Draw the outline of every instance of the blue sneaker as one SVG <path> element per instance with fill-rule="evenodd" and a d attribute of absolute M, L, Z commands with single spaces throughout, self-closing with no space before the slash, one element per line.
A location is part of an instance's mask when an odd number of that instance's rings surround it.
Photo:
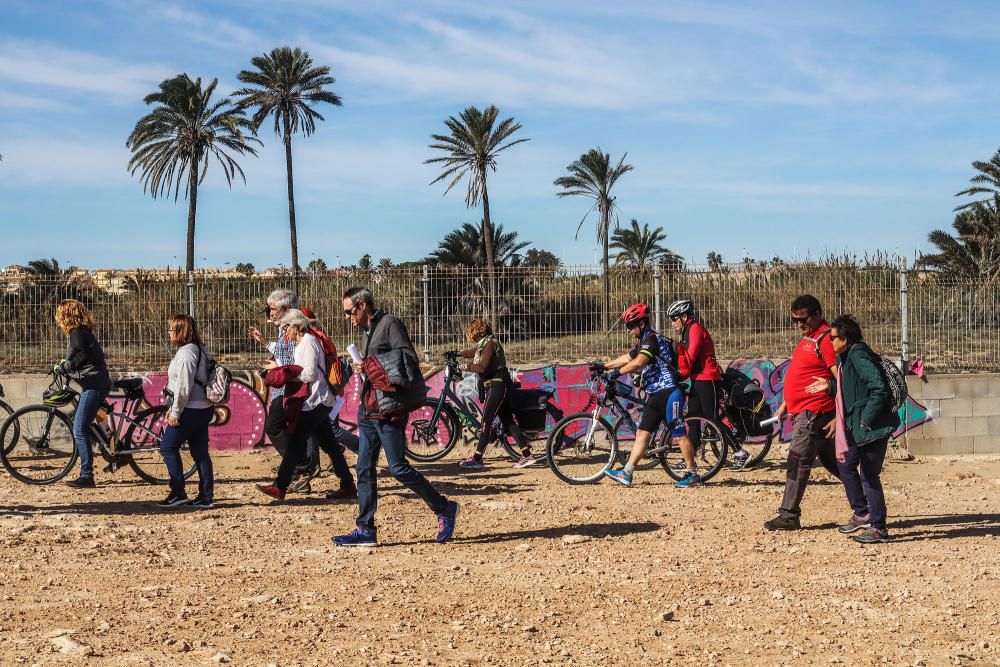
<path fill-rule="evenodd" d="M 695 473 L 691 473 L 689 472 L 685 478 L 679 481 L 675 482 L 675 487 L 680 488 L 685 488 L 695 486 L 703 486 L 703 481 L 701 477 Z"/>
<path fill-rule="evenodd" d="M 343 535 L 333 536 L 332 541 L 336 546 L 345 547 L 353 547 L 357 546 L 366 547 L 372 547 L 377 546 L 376 532 L 365 530 L 359 527 L 354 529 L 351 533 Z"/>
<path fill-rule="evenodd" d="M 444 514 L 437 515 L 438 523 L 438 531 L 436 537 L 436 541 L 440 543 L 444 543 L 450 540 L 454 534 L 459 507 L 458 502 L 448 500 Z"/>
<path fill-rule="evenodd" d="M 632 474 L 624 470 L 624 468 L 615 470 L 609 468 L 604 471 L 605 476 L 622 485 L 628 487 L 632 487 L 633 478 Z"/>

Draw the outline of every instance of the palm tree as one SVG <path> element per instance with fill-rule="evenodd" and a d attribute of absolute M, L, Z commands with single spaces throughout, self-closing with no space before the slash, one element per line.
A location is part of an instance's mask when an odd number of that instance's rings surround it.
<path fill-rule="evenodd" d="M 921 257 L 917 265 L 938 269 L 947 275 L 963 278 L 983 279 L 988 285 L 1000 281 L 1000 194 L 995 194 L 992 200 L 976 202 L 956 215 L 953 226 L 957 234 L 953 235 L 941 230 L 935 230 L 929 233 L 928 240 L 938 248 L 938 253 Z"/>
<path fill-rule="evenodd" d="M 50 277 L 66 275 L 75 271 L 77 267 L 71 266 L 67 268 L 61 267 L 57 259 L 53 258 L 47 259 L 43 259 L 30 260 L 24 268 L 25 272 L 30 275 L 38 277 Z"/>
<path fill-rule="evenodd" d="M 976 161 L 972 163 L 973 168 L 979 173 L 970 179 L 971 187 L 959 192 L 954 196 L 973 196 L 981 194 L 994 195 L 1000 193 L 1000 150 L 998 150 L 988 162 Z M 971 207 L 978 202 L 987 202 L 991 199 L 987 197 L 986 199 L 978 200 L 955 207 L 957 212 Z"/>
<path fill-rule="evenodd" d="M 383 273 L 387 272 L 393 268 L 394 264 L 391 258 L 386 257 L 379 259 L 377 267 L 379 271 Z"/>
<path fill-rule="evenodd" d="M 487 265 L 487 248 L 492 246 L 494 250 L 494 258 L 497 266 L 509 266 L 519 264 L 521 257 L 520 251 L 529 246 L 531 242 L 518 242 L 516 231 L 504 233 L 502 224 L 496 225 L 492 230 L 492 243 L 484 243 L 485 235 L 480 228 L 470 223 L 466 223 L 461 227 L 448 233 L 440 243 L 438 248 L 428 257 L 427 261 L 441 265 L 474 267 Z"/>
<path fill-rule="evenodd" d="M 372 271 L 374 267 L 372 262 L 371 255 L 366 253 L 360 259 L 356 267 L 358 271 L 368 272 Z"/>
<path fill-rule="evenodd" d="M 310 275 L 316 276 L 324 274 L 328 272 L 328 267 L 325 261 L 321 258 L 315 258 L 309 262 L 306 268 L 306 272 Z"/>
<path fill-rule="evenodd" d="M 679 270 L 683 265 L 683 259 L 672 251 L 662 246 L 661 242 L 667 238 L 661 226 L 650 231 L 649 224 L 643 223 L 641 230 L 638 221 L 633 217 L 630 228 L 616 230 L 612 236 L 610 247 L 621 251 L 615 258 L 615 264 L 630 264 L 636 267 L 659 264 L 665 265 L 672 270 Z"/>
<path fill-rule="evenodd" d="M 469 175 L 465 202 L 468 207 L 474 207 L 483 202 L 482 235 L 485 245 L 485 255 L 490 297 L 490 315 L 492 319 L 496 311 L 495 254 L 487 184 L 487 175 L 490 170 L 496 171 L 497 156 L 500 152 L 529 139 L 525 138 L 511 140 L 512 135 L 522 127 L 510 117 L 496 124 L 499 112 L 496 106 L 491 105 L 482 111 L 474 106 L 467 107 L 457 119 L 452 115 L 444 122 L 451 134 L 446 135 L 432 134 L 434 141 L 430 148 L 442 151 L 445 155 L 425 160 L 425 164 L 441 163 L 445 170 L 429 184 L 433 184 L 451 178 L 445 190 L 445 196 L 464 176 Z"/>
<path fill-rule="evenodd" d="M 186 269 L 190 278 L 194 269 L 194 245 L 198 187 L 205 178 L 211 157 L 219 163 L 229 185 L 237 174 L 245 181 L 245 174 L 233 155 L 257 154 L 250 142 L 260 143 L 258 139 L 243 133 L 252 129 L 242 110 L 234 106 L 228 97 L 214 103 L 211 98 L 217 86 L 217 78 L 203 89 L 200 78 L 193 80 L 185 73 L 161 82 L 159 91 L 146 96 L 143 101 L 148 105 L 155 104 L 153 111 L 139 119 L 125 145 L 133 152 L 128 167 L 132 175 L 139 173 L 144 186 L 154 199 L 173 190 L 177 201 L 182 183 L 189 203 L 188 212 Z M 193 294 L 189 288 L 188 299 L 189 312 L 193 313 Z"/>
<path fill-rule="evenodd" d="M 561 197 L 582 195 L 593 199 L 594 203 L 581 220 L 577 230 L 577 238 L 584 222 L 591 212 L 596 209 L 599 214 L 597 237 L 603 248 L 602 272 L 603 277 L 602 314 L 605 326 L 608 324 L 609 300 L 610 287 L 608 274 L 609 230 L 612 213 L 616 207 L 615 198 L 610 194 L 614 185 L 621 176 L 633 169 L 632 165 L 624 164 L 627 154 L 623 155 L 616 166 L 612 167 L 611 157 L 597 146 L 566 167 L 569 175 L 556 178 L 553 184 L 564 189 L 556 194 Z"/>
<path fill-rule="evenodd" d="M 324 121 L 324 117 L 314 109 L 313 105 L 323 102 L 338 106 L 342 105 L 341 97 L 323 87 L 336 83 L 327 66 L 315 66 L 309 54 L 301 49 L 283 46 L 273 49 L 270 53 L 252 58 L 251 63 L 257 70 L 243 70 L 236 77 L 249 86 L 236 91 L 233 96 L 239 98 L 241 107 L 255 109 L 252 121 L 255 133 L 269 116 L 273 116 L 275 134 L 281 136 L 285 148 L 286 170 L 293 282 L 297 282 L 300 271 L 298 260 L 297 235 L 294 199 L 292 151 L 292 135 L 300 132 L 307 137 L 315 131 L 315 120 Z"/>
<path fill-rule="evenodd" d="M 721 272 L 723 268 L 723 257 L 718 253 L 714 251 L 710 251 L 706 257 L 706 261 L 710 271 L 713 272 Z"/>

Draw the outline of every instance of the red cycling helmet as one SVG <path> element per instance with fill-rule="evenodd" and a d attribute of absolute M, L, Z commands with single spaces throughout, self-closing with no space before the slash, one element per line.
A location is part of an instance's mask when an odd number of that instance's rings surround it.
<path fill-rule="evenodd" d="M 639 321 L 644 319 L 648 321 L 650 317 L 650 311 L 648 306 L 643 303 L 638 303 L 627 308 L 622 314 L 622 318 L 627 328 L 629 328 Z"/>

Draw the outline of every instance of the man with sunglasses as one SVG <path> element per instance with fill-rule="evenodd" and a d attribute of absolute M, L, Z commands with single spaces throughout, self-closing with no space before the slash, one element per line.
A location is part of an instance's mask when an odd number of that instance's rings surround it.
<path fill-rule="evenodd" d="M 820 302 L 812 295 L 800 295 L 791 304 L 791 316 L 802 337 L 794 350 L 784 378 L 783 401 L 775 413 L 780 419 L 786 412 L 794 418 L 793 434 L 788 453 L 785 490 L 778 516 L 763 524 L 769 530 L 796 530 L 800 528 L 800 505 L 814 464 L 818 456 L 824 468 L 839 479 L 833 436 L 836 422 L 834 398 L 824 393 L 809 393 L 808 388 L 816 379 L 831 380 L 837 376 L 836 355 L 830 337 L 830 327 L 824 319 Z"/>
<path fill-rule="evenodd" d="M 673 437 L 678 437 L 681 451 L 687 467 L 686 477 L 674 485 L 680 488 L 703 485 L 695 465 L 693 445 L 687 434 L 684 418 L 685 395 L 680 387 L 676 360 L 672 346 L 665 338 L 650 327 L 650 312 L 647 304 L 635 304 L 624 311 L 622 318 L 629 333 L 637 342 L 631 351 L 599 367 L 612 369 L 608 376 L 613 380 L 622 374 L 641 371 L 642 383 L 647 395 L 629 460 L 623 468 L 615 470 L 608 468 L 604 474 L 614 481 L 631 488 L 635 468 L 644 456 L 652 437 L 663 421 Z"/>

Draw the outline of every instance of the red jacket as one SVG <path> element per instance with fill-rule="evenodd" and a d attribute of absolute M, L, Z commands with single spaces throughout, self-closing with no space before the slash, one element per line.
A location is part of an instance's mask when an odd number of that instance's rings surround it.
<path fill-rule="evenodd" d="M 264 385 L 272 387 L 284 387 L 285 391 L 282 400 L 282 405 L 284 413 L 286 432 L 290 435 L 294 432 L 297 421 L 305 401 L 309 394 L 309 384 L 298 381 L 298 377 L 302 370 L 301 366 L 292 364 L 271 369 L 264 378 Z"/>
<path fill-rule="evenodd" d="M 694 320 L 689 320 L 681 332 L 681 340 L 677 343 L 678 359 L 678 368 L 683 376 L 696 380 L 704 380 L 713 381 L 722 379 L 722 370 L 716 358 L 714 343 L 710 335 L 702 324 Z"/>

